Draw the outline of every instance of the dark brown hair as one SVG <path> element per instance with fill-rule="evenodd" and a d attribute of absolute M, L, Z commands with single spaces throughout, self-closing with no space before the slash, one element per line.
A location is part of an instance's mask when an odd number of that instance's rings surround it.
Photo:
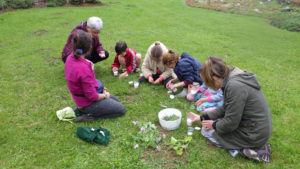
<path fill-rule="evenodd" d="M 126 52 L 127 46 L 126 42 L 122 41 L 118 41 L 115 46 L 115 50 L 117 54 L 121 54 L 122 52 Z"/>
<path fill-rule="evenodd" d="M 215 76 L 219 78 L 224 79 L 227 74 L 228 74 L 229 70 L 229 69 L 225 62 L 220 58 L 216 56 L 210 56 L 204 63 L 201 68 L 200 71 L 200 75 L 202 79 L 206 85 L 207 86 L 213 89 L 216 89 L 213 78 L 211 77 Z"/>
<path fill-rule="evenodd" d="M 163 54 L 162 59 L 164 65 L 168 66 L 172 64 L 173 63 L 177 63 L 180 58 L 179 55 L 171 50 L 168 50 L 168 52 Z"/>
<path fill-rule="evenodd" d="M 81 55 L 85 54 L 90 50 L 92 43 L 92 39 L 90 35 L 88 33 L 81 30 L 80 30 L 75 34 L 73 35 L 72 42 L 72 46 L 74 54 L 74 56 L 77 60 L 80 56 Z"/>
<path fill-rule="evenodd" d="M 160 58 L 162 56 L 163 52 L 162 47 L 161 49 L 160 43 L 156 42 L 154 46 L 152 47 L 151 52 L 151 56 L 156 58 Z"/>

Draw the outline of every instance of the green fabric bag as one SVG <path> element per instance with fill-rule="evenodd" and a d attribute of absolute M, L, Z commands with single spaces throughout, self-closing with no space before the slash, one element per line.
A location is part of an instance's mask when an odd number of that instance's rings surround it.
<path fill-rule="evenodd" d="M 91 127 L 93 128 L 87 127 L 77 127 L 76 135 L 80 138 L 88 142 L 93 142 L 103 144 L 103 145 L 107 145 L 109 141 L 110 137 L 110 132 L 106 129 L 99 127 Z"/>

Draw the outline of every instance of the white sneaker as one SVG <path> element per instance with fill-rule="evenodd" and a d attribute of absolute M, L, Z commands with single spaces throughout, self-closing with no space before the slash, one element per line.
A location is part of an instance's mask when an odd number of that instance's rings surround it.
<path fill-rule="evenodd" d="M 187 96 L 188 90 L 187 88 L 183 88 L 183 89 L 180 93 L 175 95 L 177 97 L 182 97 L 182 98 Z"/>

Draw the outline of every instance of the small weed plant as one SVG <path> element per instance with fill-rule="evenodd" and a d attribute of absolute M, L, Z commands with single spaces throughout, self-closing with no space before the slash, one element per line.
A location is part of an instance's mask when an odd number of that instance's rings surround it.
<path fill-rule="evenodd" d="M 182 155 L 184 150 L 186 150 L 188 146 L 192 139 L 192 137 L 188 136 L 187 136 L 182 140 L 178 140 L 173 137 L 171 137 L 171 141 L 170 144 L 172 148 L 173 149 L 175 150 L 177 155 Z"/>

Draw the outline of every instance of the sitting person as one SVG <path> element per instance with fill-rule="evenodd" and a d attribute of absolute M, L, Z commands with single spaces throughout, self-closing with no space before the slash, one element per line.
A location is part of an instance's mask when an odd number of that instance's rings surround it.
<path fill-rule="evenodd" d="M 74 34 L 72 41 L 73 52 L 68 56 L 65 65 L 65 78 L 67 82 L 67 86 L 78 109 L 82 114 L 82 115 L 76 118 L 75 121 L 76 122 L 92 121 L 101 118 L 107 118 L 118 117 L 125 114 L 126 110 L 116 97 L 110 94 L 105 87 L 99 88 L 102 86 L 96 78 L 93 68 L 93 63 L 89 61 L 85 58 L 92 45 L 92 39 L 89 34 L 80 30 Z"/>
<path fill-rule="evenodd" d="M 196 59 L 185 52 L 180 56 L 171 50 L 168 51 L 168 52 L 163 55 L 163 61 L 164 65 L 170 68 L 174 69 L 174 73 L 176 74 L 177 78 L 172 78 L 174 79 L 170 80 L 166 86 L 168 89 L 173 90 L 178 87 L 184 87 L 181 93 L 180 93 L 175 96 L 180 97 L 186 97 L 188 92 L 188 85 L 194 83 L 192 82 L 197 82 L 202 85 L 202 80 L 199 75 L 199 71 L 201 67 L 201 63 Z M 173 85 L 172 83 L 177 81 L 181 81 Z"/>
<path fill-rule="evenodd" d="M 272 123 L 269 106 L 266 99 L 261 90 L 261 86 L 258 82 L 255 74 L 241 70 L 236 67 L 229 68 L 223 60 L 217 57 L 209 57 L 202 66 L 201 76 L 205 84 L 209 87 L 215 90 L 221 88 L 224 94 L 224 105 L 201 116 L 195 114 L 190 112 L 188 116 L 193 117 L 191 122 L 202 121 L 202 135 L 214 144 L 228 150 L 241 153 L 243 156 L 263 162 L 270 162 L 271 150 L 268 141 L 271 135 L 272 129 Z"/>
<path fill-rule="evenodd" d="M 192 92 L 187 95 L 187 99 L 191 101 L 196 102 L 195 104 L 197 105 L 197 110 L 201 112 L 207 112 L 212 110 L 223 105 L 223 94 L 221 89 L 215 90 L 212 89 L 206 86 L 204 82 L 198 89 L 196 89 L 195 94 Z"/>
<path fill-rule="evenodd" d="M 162 58 L 161 60 L 163 53 L 169 52 L 165 45 L 160 42 L 157 41 L 151 45 L 148 49 L 143 63 L 142 66 L 142 76 L 140 76 L 139 81 L 140 82 L 147 82 L 147 81 L 152 84 L 158 84 L 163 83 L 164 86 L 166 86 L 168 82 L 172 79 L 172 76 L 173 70 L 167 67 L 162 63 Z"/>
<path fill-rule="evenodd" d="M 109 53 L 105 50 L 103 48 L 101 43 L 100 43 L 98 35 L 103 26 L 102 20 L 100 18 L 96 17 L 90 17 L 87 22 L 83 22 L 74 28 L 69 36 L 67 41 L 62 52 L 62 59 L 65 64 L 66 61 L 68 56 L 73 52 L 72 45 L 72 37 L 80 30 L 81 30 L 88 33 L 92 38 L 92 50 L 87 53 L 86 58 L 94 63 L 96 63 L 106 59 L 109 57 Z"/>
<path fill-rule="evenodd" d="M 123 73 L 119 75 L 119 78 L 122 78 L 131 73 L 135 71 L 139 71 L 140 69 L 140 64 L 142 59 L 142 55 L 140 53 L 136 53 L 136 51 L 131 48 L 128 48 L 126 42 L 122 41 L 120 41 L 116 43 L 115 47 L 116 55 L 113 64 L 111 65 L 112 71 L 113 72 L 118 71 L 118 70 L 120 67 L 121 66 L 127 70 Z"/>

